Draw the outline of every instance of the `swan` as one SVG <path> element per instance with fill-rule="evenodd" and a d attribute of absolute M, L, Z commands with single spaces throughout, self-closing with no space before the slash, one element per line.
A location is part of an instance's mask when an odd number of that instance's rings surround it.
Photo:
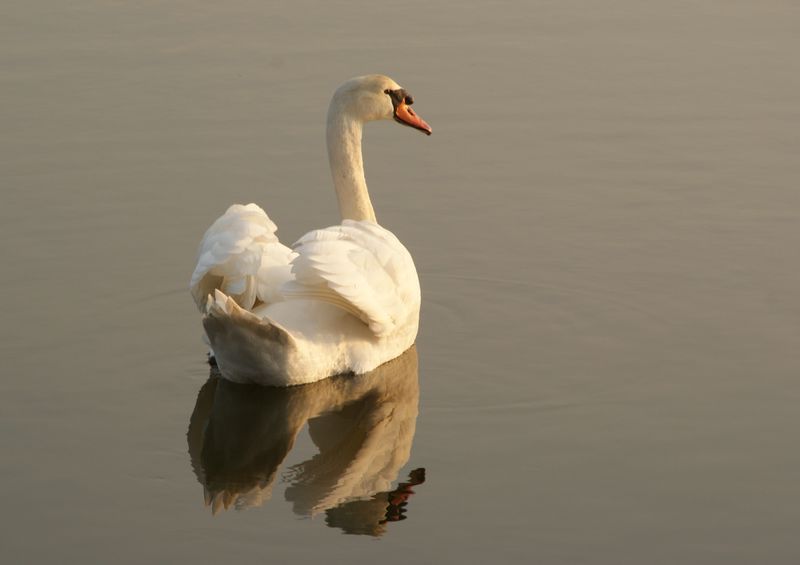
<path fill-rule="evenodd" d="M 365 182 L 361 146 L 363 125 L 368 121 L 392 120 L 431 135 L 431 127 L 410 108 L 414 98 L 391 78 L 382 75 L 367 75 L 348 80 L 334 92 L 327 114 L 326 137 L 329 161 L 342 224 L 312 231 L 301 237 L 291 248 L 281 244 L 276 235 L 277 227 L 257 204 L 233 205 L 209 227 L 202 239 L 190 285 L 191 293 L 201 312 L 205 333 L 221 375 L 230 381 L 274 386 L 288 386 L 308 383 L 342 373 L 363 374 L 400 355 L 414 344 L 419 326 L 420 287 L 412 256 L 394 234 L 378 224 Z"/>

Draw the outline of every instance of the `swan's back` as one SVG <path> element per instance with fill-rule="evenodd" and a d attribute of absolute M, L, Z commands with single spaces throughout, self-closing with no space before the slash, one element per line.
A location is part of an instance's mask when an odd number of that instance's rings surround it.
<path fill-rule="evenodd" d="M 203 324 L 214 355 L 223 375 L 231 380 L 282 386 L 312 382 L 331 375 L 346 372 L 364 373 L 401 354 L 413 344 L 417 332 L 420 300 L 419 282 L 411 254 L 392 233 L 374 222 L 345 220 L 343 224 L 309 232 L 290 249 L 277 242 L 274 225 L 259 207 L 232 206 L 209 230 L 203 240 L 192 288 L 204 316 Z M 199 298 L 210 287 L 211 291 L 204 301 Z"/>

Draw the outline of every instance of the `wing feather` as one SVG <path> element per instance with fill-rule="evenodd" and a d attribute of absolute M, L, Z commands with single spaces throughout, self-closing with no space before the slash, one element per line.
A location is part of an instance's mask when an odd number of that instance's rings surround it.
<path fill-rule="evenodd" d="M 282 294 L 287 298 L 311 298 L 328 302 L 360 318 L 378 336 L 386 335 L 419 309 L 420 297 L 419 284 L 413 261 L 408 251 L 392 233 L 373 222 L 345 220 L 343 224 L 309 232 L 294 245 L 295 256 L 290 265 L 295 279 L 283 285 Z"/>
<path fill-rule="evenodd" d="M 199 308 L 203 309 L 206 304 L 207 296 L 218 288 L 231 297 L 244 309 L 252 308 L 257 299 L 267 303 L 279 299 L 278 287 L 290 278 L 289 263 L 295 254 L 289 248 L 281 244 L 276 235 L 277 227 L 257 204 L 240 205 L 234 204 L 206 231 L 199 247 L 197 265 L 192 276 L 190 284 L 193 297 Z"/>

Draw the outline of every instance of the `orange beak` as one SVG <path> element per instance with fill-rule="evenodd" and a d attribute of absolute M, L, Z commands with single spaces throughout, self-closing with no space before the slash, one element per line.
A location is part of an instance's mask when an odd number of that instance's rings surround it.
<path fill-rule="evenodd" d="M 400 123 L 417 129 L 431 136 L 432 131 L 431 127 L 420 117 L 419 117 L 409 105 L 403 101 L 396 105 L 394 112 L 394 119 Z"/>

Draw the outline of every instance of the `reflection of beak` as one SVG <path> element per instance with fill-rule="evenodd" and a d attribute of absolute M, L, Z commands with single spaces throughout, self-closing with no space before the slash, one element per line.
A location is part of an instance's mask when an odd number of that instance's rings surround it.
<path fill-rule="evenodd" d="M 431 127 L 420 117 L 416 114 L 412 108 L 403 101 L 396 105 L 394 112 L 394 119 L 400 123 L 417 129 L 431 136 L 432 131 Z"/>

